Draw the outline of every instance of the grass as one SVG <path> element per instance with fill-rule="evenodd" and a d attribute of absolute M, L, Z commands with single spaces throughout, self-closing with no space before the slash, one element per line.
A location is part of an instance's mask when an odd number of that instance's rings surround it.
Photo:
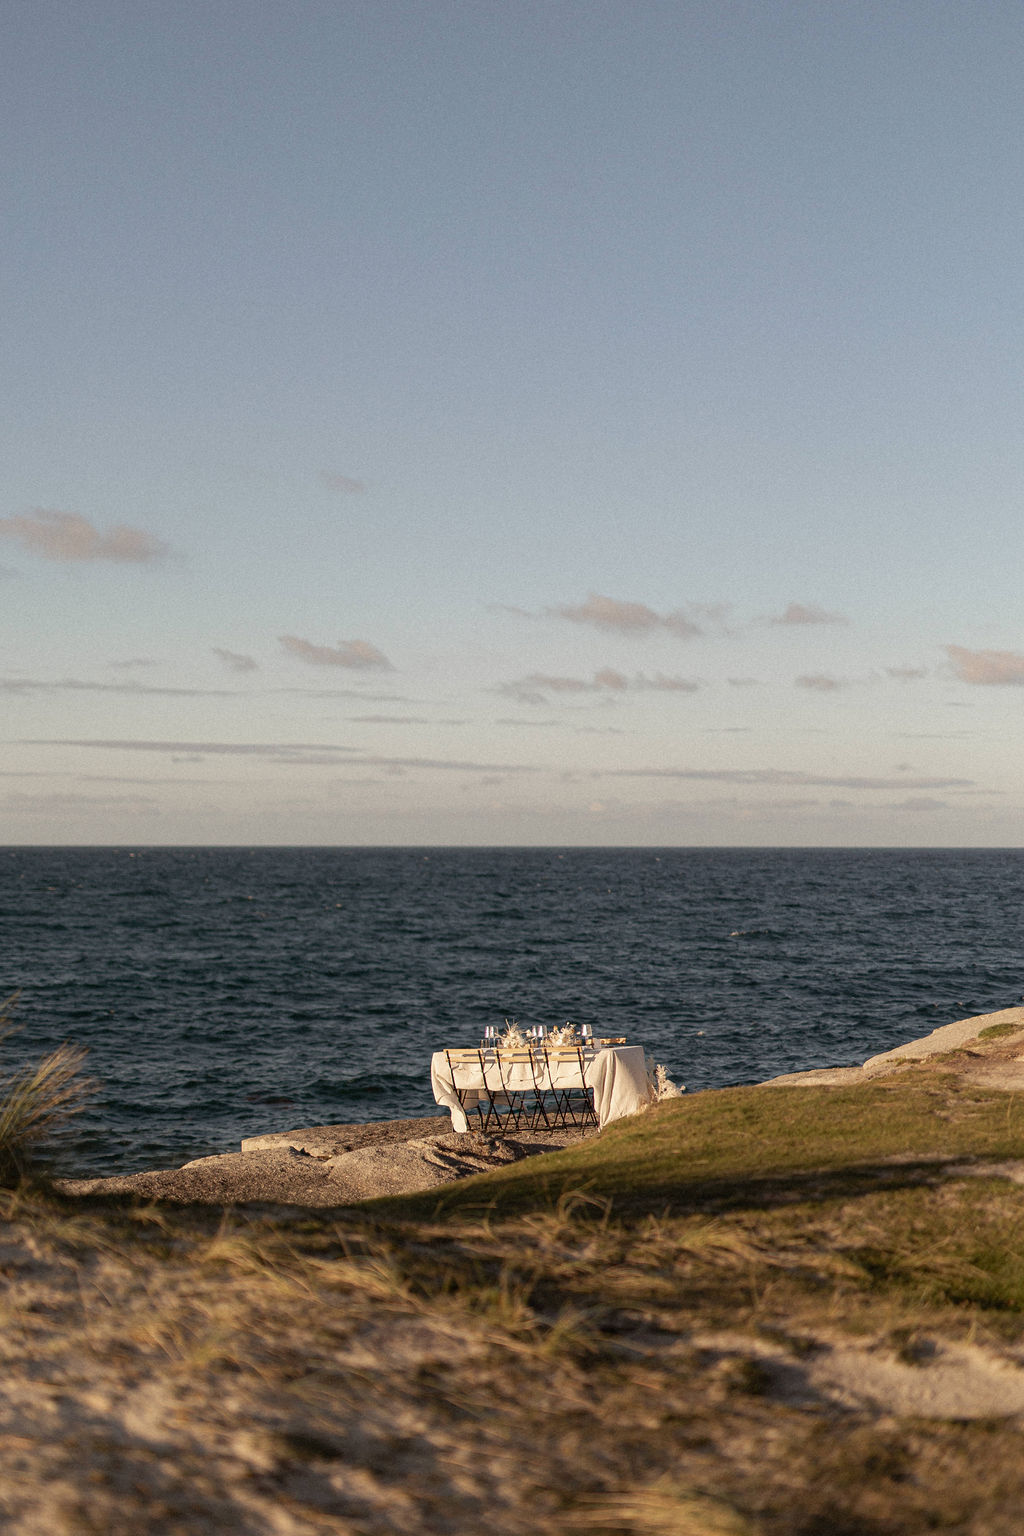
<path fill-rule="evenodd" d="M 40 1153 L 67 1122 L 78 1112 L 94 1088 L 81 1071 L 86 1052 L 64 1043 L 37 1062 L 0 1076 L 0 1187 L 15 1184 L 29 1172 Z M 0 1043 L 14 1032 L 12 1015 L 18 994 L 14 994 L 0 1005 Z"/>
<path fill-rule="evenodd" d="M 910 1184 L 934 1179 L 939 1161 L 1024 1158 L 1024 1104 L 1016 1096 L 966 1085 L 954 1075 L 914 1069 L 895 1077 L 847 1088 L 821 1087 L 737 1088 L 704 1093 L 660 1105 L 643 1117 L 616 1123 L 597 1140 L 425 1193 L 373 1202 L 379 1210 L 427 1218 L 488 1211 L 498 1216 L 551 1207 L 568 1195 L 586 1195 L 625 1217 L 660 1211 L 682 1212 L 791 1202 L 825 1189 L 859 1191 L 881 1182 Z"/>
<path fill-rule="evenodd" d="M 981 1040 L 991 1040 L 1024 1032 L 1024 1027 L 1019 1020 L 1013 1020 L 989 1026 L 979 1032 L 977 1038 Z"/>
<path fill-rule="evenodd" d="M 1020 1529 L 1024 1482 L 1020 1424 L 1012 1420 L 921 1419 L 784 1391 L 835 1350 L 858 1351 L 923 1376 L 949 1346 L 1024 1361 L 1024 1191 L 998 1168 L 1024 1157 L 1024 1114 L 1015 1095 L 978 1090 L 927 1066 L 851 1089 L 733 1089 L 666 1104 L 581 1146 L 427 1194 L 334 1213 L 141 1207 L 120 1199 L 67 1200 L 28 1189 L 0 1195 L 0 1265 L 8 1277 L 0 1335 L 0 1372 L 21 1416 L 0 1495 L 0 1521 L 13 1530 L 248 1533 L 540 1536 L 583 1529 L 598 1536 L 896 1536 L 933 1529 L 955 1536 L 1009 1536 Z"/>

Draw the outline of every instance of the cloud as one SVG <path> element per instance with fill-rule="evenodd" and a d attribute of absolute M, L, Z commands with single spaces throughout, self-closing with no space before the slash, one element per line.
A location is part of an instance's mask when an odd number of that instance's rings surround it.
<path fill-rule="evenodd" d="M 0 676 L 0 694 L 14 695 L 35 693 L 86 692 L 131 695 L 152 695 L 174 697 L 221 698 L 252 697 L 252 690 L 240 690 L 236 688 L 204 688 L 149 685 L 138 682 L 103 683 L 73 678 L 55 680 L 24 677 Z M 348 688 L 328 689 L 287 687 L 258 690 L 262 694 L 283 694 L 304 698 L 358 700 L 364 705 L 370 702 L 385 703 L 411 703 L 406 696 Z"/>
<path fill-rule="evenodd" d="M 604 668 L 594 673 L 592 679 L 535 673 L 518 680 L 500 685 L 497 691 L 525 703 L 542 705 L 548 703 L 550 694 L 623 693 L 630 691 L 661 691 L 679 693 L 695 693 L 700 686 L 695 680 L 658 674 L 653 676 L 637 673 L 632 678 L 612 668 Z"/>
<path fill-rule="evenodd" d="M 641 768 L 600 770 L 594 776 L 672 779 L 702 782 L 710 781 L 744 785 L 793 786 L 804 788 L 821 787 L 866 790 L 937 790 L 974 787 L 977 781 L 960 778 L 890 778 L 859 776 L 821 776 L 800 771 L 772 769 L 738 769 Z"/>
<path fill-rule="evenodd" d="M 92 811 L 107 809 L 132 810 L 141 815 L 157 817 L 161 812 L 152 797 L 135 794 L 99 796 L 88 796 L 70 792 L 35 796 L 14 792 L 4 797 L 2 806 L 6 811 L 20 815 L 51 817 L 83 810 Z"/>
<path fill-rule="evenodd" d="M 0 778 L 27 778 L 57 780 L 72 778 L 77 782 L 114 784 L 136 786 L 158 786 L 202 783 L 213 784 L 216 780 L 191 778 L 185 779 L 180 776 L 142 777 L 135 775 L 116 775 L 29 770 L 0 770 Z"/>
<path fill-rule="evenodd" d="M 123 784 L 135 786 L 152 786 L 213 785 L 219 783 L 217 779 L 178 775 L 168 776 L 108 775 L 100 774 L 78 773 L 74 774 L 55 774 L 50 777 L 68 778 L 73 777 L 76 782 L 87 783 L 102 783 Z"/>
<path fill-rule="evenodd" d="M 595 690 L 601 686 L 595 681 L 591 682 L 578 678 L 534 673 L 518 681 L 503 685 L 501 691 L 507 691 L 517 697 L 528 697 L 522 690 L 531 690 L 529 697 L 532 702 L 540 689 L 546 693 L 567 694 L 577 694 Z"/>
<path fill-rule="evenodd" d="M 366 755 L 353 760 L 352 767 L 363 767 L 369 765 L 381 767 L 391 770 L 422 769 L 438 771 L 465 771 L 477 773 L 527 774 L 538 771 L 533 765 L 498 763 L 483 763 L 472 760 L 451 760 L 415 757 L 402 758 L 373 755 Z"/>
<path fill-rule="evenodd" d="M 682 638 L 689 638 L 701 634 L 699 626 L 680 610 L 662 616 L 645 604 L 618 600 L 604 595 L 591 592 L 584 603 L 577 605 L 563 605 L 545 609 L 548 615 L 562 618 L 574 623 L 592 626 L 601 630 L 630 635 L 646 634 L 662 629 Z"/>
<path fill-rule="evenodd" d="M 594 686 L 600 689 L 608 689 L 619 692 L 627 690 L 629 686 L 629 680 L 625 675 L 612 668 L 604 668 L 594 673 Z"/>
<path fill-rule="evenodd" d="M 1024 686 L 1024 655 L 1016 652 L 991 650 L 972 651 L 955 645 L 945 647 L 956 676 L 962 681 L 973 685 Z"/>
<path fill-rule="evenodd" d="M 377 714 L 364 715 L 347 717 L 350 723 L 386 724 L 400 724 L 405 725 L 461 727 L 471 723 L 467 720 L 456 718 L 441 718 L 431 719 L 427 717 Z"/>
<path fill-rule="evenodd" d="M 511 614 L 519 617 L 532 619 L 536 616 L 530 611 L 515 605 L 500 603 L 492 603 L 487 605 L 487 611 L 492 612 L 502 612 Z"/>
<path fill-rule="evenodd" d="M 292 635 L 283 635 L 278 638 L 285 651 L 312 665 L 360 669 L 393 670 L 392 664 L 381 651 L 368 642 L 361 640 L 340 641 L 337 647 L 323 646 Z"/>
<path fill-rule="evenodd" d="M 557 720 L 535 720 L 520 718 L 510 718 L 506 717 L 495 720 L 494 725 L 519 729 L 557 729 L 561 723 Z"/>
<path fill-rule="evenodd" d="M 464 724 L 464 721 L 434 722 L 425 717 L 372 714 L 371 715 L 347 716 L 349 723 L 427 725 L 444 723 L 451 724 Z"/>
<path fill-rule="evenodd" d="M 206 741 L 177 741 L 117 739 L 24 739 L 20 745 L 72 747 L 105 750 L 158 753 L 195 761 L 207 756 L 242 756 L 282 762 L 292 765 L 365 768 L 374 767 L 394 771 L 413 769 L 462 772 L 499 772 L 505 774 L 527 774 L 539 771 L 532 765 L 442 759 L 422 757 L 395 757 L 368 753 L 360 749 L 332 744 L 288 743 L 241 743 Z"/>
<path fill-rule="evenodd" d="M 327 744 L 289 743 L 240 743 L 205 741 L 174 741 L 133 739 L 27 739 L 20 744 L 41 746 L 48 745 L 126 751 L 184 754 L 194 757 L 211 755 L 252 756 L 308 761 L 311 753 L 317 754 L 317 761 L 332 760 L 355 752 L 353 748 Z"/>
<path fill-rule="evenodd" d="M 661 674 L 649 678 L 639 673 L 630 686 L 642 690 L 693 693 L 699 691 L 700 684 L 696 680 L 677 677 L 667 677 Z"/>
<path fill-rule="evenodd" d="M 888 804 L 885 808 L 894 812 L 920 814 L 950 809 L 949 803 L 941 799 L 925 796 L 916 796 Z"/>
<path fill-rule="evenodd" d="M 254 658 L 246 654 L 238 653 L 219 647 L 212 647 L 213 653 L 222 660 L 229 669 L 237 673 L 244 673 L 258 670 L 258 664 Z"/>
<path fill-rule="evenodd" d="M 886 668 L 887 675 L 895 680 L 906 683 L 923 679 L 929 675 L 927 668 L 904 665 Z"/>
<path fill-rule="evenodd" d="M 122 670 L 137 669 L 147 669 L 160 665 L 157 661 L 151 658 L 138 657 L 115 661 L 109 664 L 112 669 Z"/>
<path fill-rule="evenodd" d="M 345 495 L 356 495 L 365 493 L 366 487 L 363 481 L 338 473 L 322 471 L 320 477 L 322 483 L 330 490 Z"/>
<path fill-rule="evenodd" d="M 838 679 L 828 674 L 802 674 L 795 679 L 794 686 L 814 691 L 827 692 L 837 691 L 849 686 L 848 680 Z"/>
<path fill-rule="evenodd" d="M 828 612 L 817 605 L 791 602 L 780 616 L 769 617 L 768 622 L 775 625 L 788 626 L 846 624 L 850 621 L 843 615 Z"/>
<path fill-rule="evenodd" d="M 31 553 L 56 562 L 74 562 L 104 560 L 122 563 L 151 563 L 162 559 L 169 553 L 168 546 L 153 535 L 127 525 L 118 525 L 103 533 L 82 515 L 36 507 L 29 514 L 0 518 L 0 536 L 15 541 Z"/>
<path fill-rule="evenodd" d="M 147 696 L 228 698 L 237 696 L 237 691 L 232 689 L 209 689 L 148 685 L 136 682 L 102 683 L 72 678 L 56 680 L 10 677 L 0 677 L 0 694 L 26 695 L 39 692 L 50 693 L 69 692 L 100 693 L 139 696 Z"/>
<path fill-rule="evenodd" d="M 398 703 L 407 704 L 418 702 L 405 695 L 375 692 L 354 688 L 320 688 L 288 686 L 263 690 L 269 693 L 287 695 L 309 699 L 359 700 L 362 704 L 373 703 Z"/>

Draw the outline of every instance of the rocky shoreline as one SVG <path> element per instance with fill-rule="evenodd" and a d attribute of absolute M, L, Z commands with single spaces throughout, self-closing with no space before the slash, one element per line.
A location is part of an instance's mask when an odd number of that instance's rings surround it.
<path fill-rule="evenodd" d="M 580 1130 L 518 1131 L 513 1136 L 453 1133 L 448 1115 L 415 1119 L 313 1127 L 245 1138 L 240 1151 L 196 1159 L 177 1169 L 147 1171 L 129 1175 L 59 1181 L 60 1191 L 73 1195 L 133 1194 L 142 1198 L 192 1204 L 274 1204 L 337 1208 L 374 1197 L 420 1191 L 572 1144 L 587 1134 Z"/>
<path fill-rule="evenodd" d="M 514 1136 L 453 1133 L 447 1114 L 415 1119 L 312 1127 L 252 1136 L 242 1141 L 240 1151 L 196 1159 L 177 1169 L 148 1171 L 125 1176 L 60 1181 L 58 1189 L 72 1195 L 123 1194 L 184 1204 L 236 1205 L 257 1203 L 326 1208 L 353 1204 L 370 1198 L 422 1191 L 570 1145 L 597 1131 L 569 1129 L 515 1132 Z M 953 1071 L 982 1085 L 1011 1091 L 1024 1089 L 1024 1062 L 1015 1033 L 1024 1027 L 1024 1007 L 1017 1007 L 944 1025 L 927 1036 L 870 1058 L 860 1066 L 816 1069 L 777 1077 L 760 1086 L 847 1086 L 896 1073 L 910 1063 L 945 1057 Z"/>

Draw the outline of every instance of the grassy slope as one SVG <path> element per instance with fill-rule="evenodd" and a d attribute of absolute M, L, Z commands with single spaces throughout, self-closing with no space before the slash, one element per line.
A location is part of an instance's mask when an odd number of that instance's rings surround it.
<path fill-rule="evenodd" d="M 613 1127 L 593 1143 L 403 1201 L 374 1203 L 433 1236 L 432 1262 L 417 1269 L 422 1288 L 482 1286 L 482 1256 L 490 1256 L 492 1281 L 545 1317 L 579 1316 L 591 1329 L 592 1379 L 625 1437 L 646 1417 L 660 1449 L 629 1506 L 615 1530 L 697 1532 L 716 1530 L 714 1511 L 687 1523 L 686 1492 L 721 1499 L 746 1530 L 773 1536 L 892 1536 L 933 1528 L 977 1536 L 1016 1536 L 1024 1526 L 1024 1441 L 1017 1421 L 899 1421 L 878 1413 L 779 1401 L 764 1361 L 781 1350 L 795 1361 L 843 1344 L 914 1367 L 967 1340 L 998 1353 L 1024 1346 L 1024 1190 L 997 1171 L 1000 1161 L 1024 1159 L 1024 1099 L 964 1083 L 937 1061 L 882 1081 L 845 1088 L 738 1088 L 665 1104 L 648 1116 Z M 631 1363 L 610 1363 L 609 1341 L 636 1350 Z"/>
<path fill-rule="evenodd" d="M 250 1532 L 537 1536 L 584 1529 L 598 1536 L 898 1536 L 932 1529 L 961 1536 L 1018 1536 L 1024 1504 L 1024 1437 L 1016 1420 L 920 1419 L 779 1396 L 776 1379 L 841 1344 L 918 1369 L 950 1344 L 1000 1352 L 1024 1350 L 1024 1190 L 984 1165 L 1024 1157 L 1024 1100 L 965 1086 L 938 1067 L 851 1089 L 733 1089 L 668 1104 L 581 1147 L 417 1197 L 370 1203 L 353 1213 L 235 1213 L 219 1226 L 209 1211 L 142 1211 L 122 1201 L 62 1202 L 8 1196 L 0 1259 L 17 1276 L 0 1332 L 0 1371 L 12 1398 L 28 1383 L 0 1512 L 11 1531 Z M 87 1423 L 30 1419 L 47 1381 L 65 1404 L 89 1390 Z M 154 1429 L 138 1444 L 138 1393 L 171 1392 L 166 1409 L 145 1408 Z M 66 1483 L 66 1505 L 38 1516 Z"/>
<path fill-rule="evenodd" d="M 488 1210 L 498 1217 L 551 1206 L 569 1191 L 586 1191 L 624 1217 L 652 1211 L 682 1211 L 789 1200 L 822 1187 L 821 1172 L 830 1172 L 832 1187 L 865 1188 L 880 1178 L 912 1180 L 933 1175 L 935 1159 L 1024 1158 L 1024 1099 L 967 1085 L 951 1074 L 916 1069 L 896 1077 L 848 1088 L 734 1088 L 667 1102 L 648 1115 L 613 1125 L 597 1140 L 417 1196 L 376 1202 L 378 1208 L 425 1217 Z M 895 1157 L 903 1164 L 898 1174 L 890 1164 Z"/>

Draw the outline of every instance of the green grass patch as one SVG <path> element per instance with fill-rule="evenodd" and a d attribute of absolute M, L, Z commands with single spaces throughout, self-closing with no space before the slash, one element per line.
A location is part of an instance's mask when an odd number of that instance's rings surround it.
<path fill-rule="evenodd" d="M 826 1174 L 833 1193 L 854 1192 L 882 1180 L 914 1183 L 933 1176 L 937 1159 L 1024 1158 L 1024 1103 L 1016 1096 L 978 1088 L 951 1076 L 918 1072 L 914 1075 L 848 1087 L 746 1087 L 707 1092 L 660 1106 L 647 1114 L 613 1125 L 599 1137 L 560 1153 L 531 1158 L 495 1173 L 474 1177 L 434 1191 L 369 1204 L 419 1217 L 489 1211 L 498 1216 L 551 1207 L 574 1192 L 602 1202 L 618 1215 L 781 1203 L 823 1193 L 822 1176 Z"/>
<path fill-rule="evenodd" d="M 989 1040 L 1008 1036 L 1024 1032 L 1024 1023 L 1011 1021 L 990 1026 L 980 1032 L 976 1038 L 980 1040 Z"/>

